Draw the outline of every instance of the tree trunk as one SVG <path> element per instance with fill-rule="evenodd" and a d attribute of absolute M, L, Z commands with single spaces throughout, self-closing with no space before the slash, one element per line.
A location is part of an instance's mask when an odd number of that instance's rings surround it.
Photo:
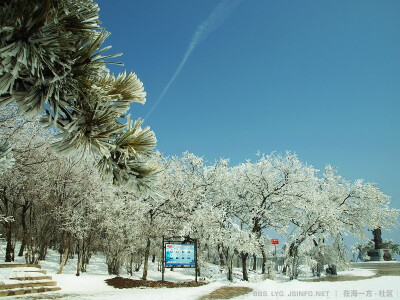
<path fill-rule="evenodd" d="M 256 271 L 257 267 L 257 258 L 255 254 L 253 254 L 253 266 L 252 270 L 255 271 Z"/>
<path fill-rule="evenodd" d="M 58 273 L 56 274 L 61 274 L 62 272 L 68 257 L 69 249 L 70 247 L 72 234 L 68 232 L 66 240 L 65 248 L 63 252 L 61 261 Z"/>
<path fill-rule="evenodd" d="M 9 262 L 14 261 L 14 247 L 12 243 L 12 226 L 11 222 L 7 222 L 5 225 L 6 229 L 6 241 L 7 239 L 6 249 L 5 262 Z"/>
<path fill-rule="evenodd" d="M 23 234 L 22 238 L 21 245 L 18 256 L 23 256 L 23 253 L 25 249 L 27 241 L 27 234 L 26 217 L 26 212 L 28 208 L 25 204 L 22 208 L 21 217 L 21 223 L 23 231 Z"/>
<path fill-rule="evenodd" d="M 32 240 L 33 240 L 32 238 L 28 238 L 28 242 L 26 248 L 25 259 L 27 264 L 39 264 L 39 257 L 38 252 L 39 254 L 37 247 L 35 246 Z M 31 240 L 32 242 L 30 242 Z"/>
<path fill-rule="evenodd" d="M 47 249 L 47 244 L 46 246 L 47 240 L 44 244 L 44 242 L 40 245 L 39 250 L 39 255 L 38 260 L 41 261 L 46 259 Z"/>
<path fill-rule="evenodd" d="M 87 266 L 88 266 L 91 255 L 91 235 L 89 235 L 89 237 L 87 241 L 87 243 L 86 244 L 84 240 L 82 243 L 82 249 L 81 268 L 81 272 L 86 272 L 87 270 Z"/>
<path fill-rule="evenodd" d="M 127 272 L 131 277 L 133 274 L 133 254 L 132 252 L 129 256 L 129 262 L 127 266 Z"/>
<path fill-rule="evenodd" d="M 150 238 L 147 239 L 146 251 L 145 249 L 144 266 L 143 275 L 142 279 L 145 280 L 147 280 L 148 266 L 148 261 L 150 250 Z"/>
<path fill-rule="evenodd" d="M 65 250 L 63 247 L 61 242 L 60 242 L 58 247 L 58 251 L 60 255 L 59 260 L 59 264 L 61 264 L 62 260 L 63 254 Z M 60 240 L 63 240 L 64 238 L 64 234 L 63 234 Z"/>
<path fill-rule="evenodd" d="M 80 241 L 78 241 L 77 248 L 78 257 L 77 262 L 77 271 L 76 276 L 80 276 L 80 272 L 82 268 L 82 253 L 80 245 Z"/>
<path fill-rule="evenodd" d="M 140 261 L 135 263 L 135 272 L 139 272 L 140 271 L 140 267 L 141 267 L 142 262 L 140 259 Z"/>
<path fill-rule="evenodd" d="M 321 263 L 320 259 L 318 262 L 317 260 L 316 273 L 315 275 L 318 277 L 320 277 L 322 272 L 324 271 L 324 265 L 322 261 Z"/>
<path fill-rule="evenodd" d="M 221 267 L 224 267 L 225 265 L 224 257 L 222 253 L 221 245 L 219 243 L 218 245 L 218 249 L 219 259 L 219 263 Z"/>
<path fill-rule="evenodd" d="M 118 257 L 117 256 L 113 256 L 113 257 L 107 259 L 107 261 L 108 271 L 109 275 L 119 275 L 120 263 L 120 261 Z"/>
<path fill-rule="evenodd" d="M 221 248 L 223 255 L 224 255 L 227 269 L 227 278 L 229 281 L 233 281 L 232 271 L 233 265 L 233 254 L 230 258 L 229 253 L 229 248 L 224 248 L 222 245 Z"/>
<path fill-rule="evenodd" d="M 264 249 L 261 249 L 262 255 L 262 274 L 265 274 L 266 256 Z"/>
<path fill-rule="evenodd" d="M 292 265 L 290 269 L 291 274 L 290 276 L 290 280 L 297 279 L 298 275 L 298 259 L 297 255 L 298 253 L 298 249 L 299 245 L 294 243 L 292 243 L 289 249 L 289 254 L 292 259 Z"/>
<path fill-rule="evenodd" d="M 243 253 L 243 252 L 241 253 L 242 267 L 243 279 L 244 281 L 248 281 L 248 279 L 247 264 L 246 266 L 247 261 L 248 253 Z"/>
<path fill-rule="evenodd" d="M 5 262 L 9 262 L 14 261 L 14 248 L 12 242 L 12 223 L 13 222 L 9 221 L 5 223 L 6 239 L 7 243 L 6 247 Z M 4 194 L 3 198 L 5 209 L 5 215 L 6 217 L 10 216 L 9 206 L 9 202 L 7 197 L 6 196 L 6 192 L 4 187 L 4 191 L 3 194 Z"/>
<path fill-rule="evenodd" d="M 152 263 L 155 263 L 156 256 L 154 255 L 156 254 L 153 254 L 152 259 Z"/>
<path fill-rule="evenodd" d="M 227 278 L 229 281 L 233 281 L 232 272 L 233 264 L 233 260 L 231 259 L 230 261 L 227 257 L 226 261 L 226 265 L 228 270 L 227 277 Z"/>

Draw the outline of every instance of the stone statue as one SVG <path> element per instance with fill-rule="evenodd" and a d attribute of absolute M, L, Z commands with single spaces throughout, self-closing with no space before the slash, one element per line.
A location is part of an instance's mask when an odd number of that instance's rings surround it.
<path fill-rule="evenodd" d="M 379 228 L 373 230 L 374 239 L 373 239 L 375 246 L 374 248 L 377 249 L 381 249 L 383 248 L 382 244 L 381 229 Z"/>

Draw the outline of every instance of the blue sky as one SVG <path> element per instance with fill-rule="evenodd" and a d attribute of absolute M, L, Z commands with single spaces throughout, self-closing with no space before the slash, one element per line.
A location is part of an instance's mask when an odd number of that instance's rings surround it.
<path fill-rule="evenodd" d="M 400 111 L 400 1 L 394 0 L 269 1 L 242 0 L 221 25 L 197 45 L 160 103 L 144 121 L 157 133 L 158 149 L 166 155 L 180 154 L 185 149 L 211 162 L 221 157 L 230 158 L 232 166 L 254 156 L 258 150 L 264 153 L 291 151 L 297 153 L 301 160 L 322 170 L 327 163 L 333 165 L 344 178 L 351 180 L 359 178 L 375 183 L 392 198 L 392 207 L 400 208 L 399 160 L 400 148 L 400 123 L 398 115 Z M 120 59 L 126 66 L 111 68 L 113 72 L 134 71 L 144 83 L 147 94 L 147 104 L 132 106 L 132 117 L 143 117 L 148 114 L 178 67 L 198 26 L 205 20 L 220 2 L 212 0 L 192 1 L 185 0 L 119 1 L 100 0 L 99 4 L 102 24 L 112 34 L 105 44 L 113 46 L 111 53 L 124 52 Z M 384 238 L 393 238 L 400 242 L 400 229 L 388 233 L 384 232 Z"/>

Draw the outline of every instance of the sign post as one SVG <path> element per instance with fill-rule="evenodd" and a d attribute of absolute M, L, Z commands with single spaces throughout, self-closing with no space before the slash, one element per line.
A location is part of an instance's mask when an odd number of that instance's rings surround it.
<path fill-rule="evenodd" d="M 195 241 L 195 249 L 194 247 L 195 255 L 195 282 L 197 283 L 198 270 L 197 255 L 197 238 Z"/>
<path fill-rule="evenodd" d="M 275 268 L 277 271 L 277 258 L 276 245 L 279 244 L 279 240 L 277 239 L 271 239 L 270 242 L 271 240 L 271 244 L 273 244 L 275 249 L 274 253 L 275 259 Z"/>
<path fill-rule="evenodd" d="M 164 277 L 165 267 L 164 268 L 165 263 L 163 262 L 165 262 L 164 253 L 164 235 L 162 241 L 163 242 L 163 246 L 162 257 L 162 281 L 164 281 Z"/>
<path fill-rule="evenodd" d="M 197 262 L 197 239 L 193 239 L 187 238 L 183 240 L 179 237 L 165 239 L 163 236 L 163 242 L 162 265 L 162 282 L 164 280 L 165 267 L 183 268 L 195 268 L 195 281 L 197 282 L 198 265 Z"/>
<path fill-rule="evenodd" d="M 275 257 L 276 255 L 276 245 L 279 244 L 279 240 L 277 239 L 271 239 L 270 242 L 271 240 L 271 245 L 272 243 L 275 247 Z"/>

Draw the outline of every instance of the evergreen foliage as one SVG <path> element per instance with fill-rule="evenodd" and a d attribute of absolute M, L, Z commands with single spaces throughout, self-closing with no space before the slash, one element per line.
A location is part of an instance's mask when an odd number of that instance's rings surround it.
<path fill-rule="evenodd" d="M 120 118 L 125 118 L 131 103 L 145 103 L 145 93 L 142 83 L 134 73 L 123 73 L 116 76 L 110 74 L 106 65 L 109 59 L 120 55 L 103 55 L 111 46 L 101 48 L 102 44 L 109 35 L 99 24 L 98 5 L 90 0 L 7 0 L 0 3 L 0 106 L 15 102 L 24 116 L 37 116 L 45 112 L 41 121 L 49 126 L 54 126 L 59 132 L 59 139 L 54 146 L 59 153 L 75 151 L 94 153 L 99 159 L 99 165 L 104 175 L 111 175 L 115 184 L 140 184 L 145 178 L 154 173 L 156 167 L 147 165 L 147 157 L 151 155 L 156 143 L 155 135 L 149 128 L 141 129 L 142 120 L 136 121 L 134 126 L 122 123 Z"/>

